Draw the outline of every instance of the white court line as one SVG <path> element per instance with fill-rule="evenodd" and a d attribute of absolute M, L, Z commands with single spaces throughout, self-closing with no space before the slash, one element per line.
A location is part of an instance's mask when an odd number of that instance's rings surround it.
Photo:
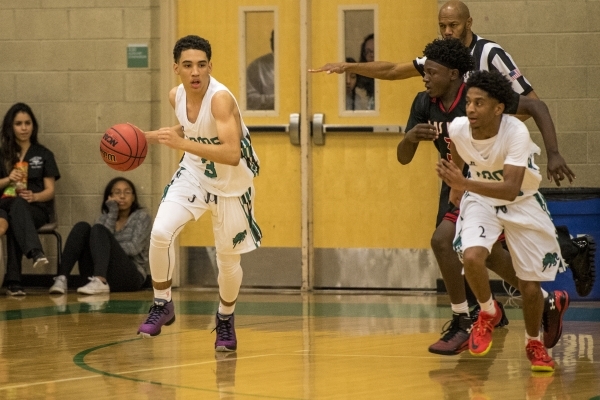
<path fill-rule="evenodd" d="M 0 391 L 30 387 L 41 385 L 45 385 L 53 383 L 61 383 L 73 381 L 97 378 L 107 376 L 96 372 L 87 370 L 89 372 L 94 374 L 93 376 L 70 378 L 52 380 L 32 383 L 26 383 L 24 384 L 0 387 Z M 210 361 L 186 364 L 177 365 L 153 368 L 121 372 L 105 372 L 112 375 L 122 375 L 153 371 L 187 367 L 192 366 L 208 364 L 220 361 L 215 360 L 214 361 Z M 247 359 L 272 356 L 278 354 L 266 354 L 264 355 L 251 356 L 236 358 L 239 359 Z"/>
<path fill-rule="evenodd" d="M 423 356 L 419 357 L 411 356 L 373 355 L 355 354 L 335 354 L 311 353 L 306 350 L 299 350 L 294 353 L 289 353 L 267 354 L 243 357 L 238 357 L 237 360 L 279 356 L 296 356 L 300 355 L 305 356 L 307 355 L 323 357 L 340 357 L 355 358 L 359 357 L 396 358 L 425 359 L 440 358 L 436 356 Z M 105 372 L 111 375 L 125 375 L 146 372 L 164 370 L 209 364 L 220 361 L 218 360 L 175 365 L 118 372 Z M 67 382 L 87 379 L 91 379 L 106 376 L 90 371 L 96 375 L 86 377 L 82 377 L 61 379 L 25 384 L 0 387 L 0 391 L 14 389 L 30 387 L 55 383 Z M 473 360 L 479 360 L 475 358 Z"/>
<path fill-rule="evenodd" d="M 103 375 L 96 374 L 93 376 L 84 377 L 70 378 L 62 379 L 47 381 L 33 383 L 29 383 L 25 384 L 0 387 L 0 391 L 6 390 L 23 388 L 36 386 L 39 385 L 45 385 L 55 383 L 67 382 L 88 379 L 93 379 L 103 377 Z"/>

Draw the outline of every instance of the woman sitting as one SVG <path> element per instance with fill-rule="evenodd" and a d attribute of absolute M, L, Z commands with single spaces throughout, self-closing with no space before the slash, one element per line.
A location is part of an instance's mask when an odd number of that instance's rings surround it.
<path fill-rule="evenodd" d="M 54 285 L 49 289 L 52 294 L 64 294 L 67 290 L 67 280 L 76 262 L 78 262 L 80 275 L 89 277 L 90 282 L 77 289 L 78 293 L 89 295 L 107 293 L 111 291 L 134 291 L 141 289 L 149 272 L 148 258 L 151 228 L 151 216 L 139 205 L 135 186 L 131 181 L 121 176 L 111 180 L 106 186 L 100 215 L 93 226 L 83 221 L 75 224 L 66 241 L 62 255 L 62 264 L 59 269 Z"/>

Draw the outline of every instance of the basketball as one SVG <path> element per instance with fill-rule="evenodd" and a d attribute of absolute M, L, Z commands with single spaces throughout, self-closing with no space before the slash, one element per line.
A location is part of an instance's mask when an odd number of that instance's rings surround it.
<path fill-rule="evenodd" d="M 113 169 L 120 171 L 130 171 L 141 165 L 145 158 L 147 153 L 147 142 L 144 133 L 134 126 L 130 124 L 117 124 L 109 128 L 104 134 L 100 143 L 100 151 L 102 158 L 107 165 Z"/>

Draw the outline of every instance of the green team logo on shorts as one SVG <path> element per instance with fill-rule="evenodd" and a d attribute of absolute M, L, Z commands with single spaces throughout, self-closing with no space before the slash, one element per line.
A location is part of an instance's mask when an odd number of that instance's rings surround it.
<path fill-rule="evenodd" d="M 247 234 L 247 232 L 245 229 L 243 232 L 239 232 L 233 239 L 233 247 L 234 249 L 237 245 L 238 244 L 242 243 L 245 239 Z"/>
<path fill-rule="evenodd" d="M 542 272 L 546 270 L 546 268 L 552 267 L 557 265 L 559 261 L 559 258 L 557 253 L 546 253 L 543 260 L 543 268 Z"/>

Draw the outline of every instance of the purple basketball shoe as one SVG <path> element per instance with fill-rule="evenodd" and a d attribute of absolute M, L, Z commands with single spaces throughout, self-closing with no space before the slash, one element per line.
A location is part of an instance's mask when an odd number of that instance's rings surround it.
<path fill-rule="evenodd" d="M 143 337 L 147 338 L 159 335 L 161 332 L 161 327 L 164 325 L 171 325 L 175 320 L 174 306 L 172 301 L 166 302 L 155 302 L 149 310 L 149 314 L 145 322 L 140 325 L 137 333 Z"/>
<path fill-rule="evenodd" d="M 216 336 L 215 349 L 217 351 L 227 352 L 236 351 L 237 347 L 237 342 L 234 323 L 234 314 L 228 315 L 222 315 L 218 313 L 216 315 L 216 325 L 215 329 L 217 332 Z"/>

